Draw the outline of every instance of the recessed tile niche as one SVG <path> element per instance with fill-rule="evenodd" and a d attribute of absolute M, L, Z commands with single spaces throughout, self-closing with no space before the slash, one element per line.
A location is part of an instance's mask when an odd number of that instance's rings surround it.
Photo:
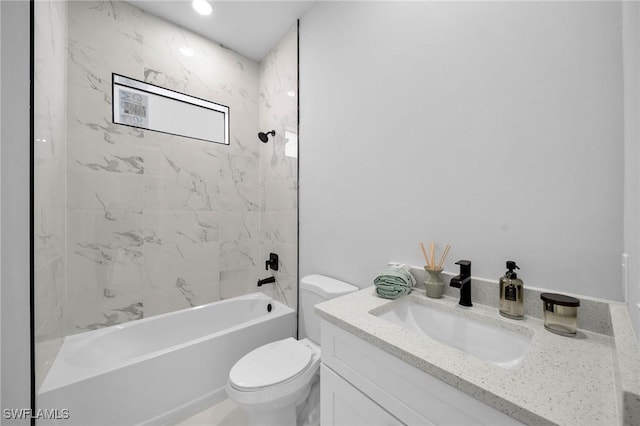
<path fill-rule="evenodd" d="M 113 112 L 112 123 L 147 129 L 169 134 L 229 145 L 229 107 L 217 103 L 113 73 L 112 78 Z"/>

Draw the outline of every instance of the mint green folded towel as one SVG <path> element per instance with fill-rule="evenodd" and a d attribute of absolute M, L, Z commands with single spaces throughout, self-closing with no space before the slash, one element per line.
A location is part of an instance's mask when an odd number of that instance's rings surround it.
<path fill-rule="evenodd" d="M 389 289 L 381 288 L 380 286 L 376 286 L 376 293 L 381 297 L 389 299 L 394 299 L 402 296 L 406 294 L 410 293 L 411 289 L 407 287 L 398 286 L 397 289 L 387 290 Z"/>
<path fill-rule="evenodd" d="M 411 293 L 412 277 L 408 271 L 399 267 L 392 266 L 385 269 L 379 276 L 374 279 L 374 284 L 376 287 L 376 292 L 380 297 L 392 299 Z"/>

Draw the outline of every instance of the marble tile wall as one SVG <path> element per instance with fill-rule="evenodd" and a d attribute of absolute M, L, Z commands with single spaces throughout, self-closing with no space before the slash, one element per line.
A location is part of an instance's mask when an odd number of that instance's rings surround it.
<path fill-rule="evenodd" d="M 34 88 L 37 95 L 34 103 L 35 123 L 34 159 L 35 189 L 34 202 L 35 302 L 36 386 L 40 386 L 61 345 L 65 331 L 65 283 L 66 275 L 65 252 L 66 237 L 65 224 L 66 134 L 66 68 L 67 12 L 66 3 L 50 0 L 35 2 L 35 75 Z"/>
<path fill-rule="evenodd" d="M 257 137 L 259 120 L 258 63 L 124 2 L 83 2 L 69 2 L 67 202 L 67 335 L 193 306 L 253 291 L 263 263 L 260 216 L 263 211 L 261 195 L 261 147 Z M 231 144 L 227 146 L 111 124 L 111 76 L 113 72 L 227 105 L 231 111 Z M 194 51 L 193 57 L 185 57 L 177 50 L 185 45 Z"/>
<path fill-rule="evenodd" d="M 276 136 L 260 146 L 260 184 L 262 199 L 260 259 L 267 259 L 270 252 L 278 253 L 280 262 L 279 271 L 273 273 L 277 281 L 276 285 L 268 286 L 263 290 L 296 309 L 298 284 L 297 273 L 297 193 L 298 187 L 297 174 L 297 123 L 298 119 L 297 94 L 297 25 L 293 25 L 287 33 L 260 63 L 260 128 L 264 131 L 276 130 Z"/>

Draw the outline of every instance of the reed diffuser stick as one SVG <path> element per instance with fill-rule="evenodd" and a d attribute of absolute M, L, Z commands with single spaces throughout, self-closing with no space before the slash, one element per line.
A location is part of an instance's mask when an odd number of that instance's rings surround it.
<path fill-rule="evenodd" d="M 430 261 L 429 265 L 430 269 L 434 269 L 435 267 L 435 246 L 433 242 L 431 242 L 430 245 Z"/>
<path fill-rule="evenodd" d="M 438 264 L 438 269 L 442 268 L 442 266 L 447 256 L 450 249 L 450 246 L 451 245 L 447 244 L 440 260 Z"/>
<path fill-rule="evenodd" d="M 424 256 L 427 267 L 429 266 L 429 262 L 425 247 L 423 243 L 421 241 L 420 245 L 422 252 Z"/>

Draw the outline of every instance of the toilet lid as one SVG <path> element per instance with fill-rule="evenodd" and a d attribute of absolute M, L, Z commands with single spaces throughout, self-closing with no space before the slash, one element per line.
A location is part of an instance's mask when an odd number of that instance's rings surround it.
<path fill-rule="evenodd" d="M 312 350 L 291 337 L 280 341 L 273 342 L 258 348 L 245 355 L 232 367 L 229 377 L 231 384 L 238 389 L 255 389 L 274 385 L 288 380 L 298 375 L 307 369 L 312 362 Z"/>

